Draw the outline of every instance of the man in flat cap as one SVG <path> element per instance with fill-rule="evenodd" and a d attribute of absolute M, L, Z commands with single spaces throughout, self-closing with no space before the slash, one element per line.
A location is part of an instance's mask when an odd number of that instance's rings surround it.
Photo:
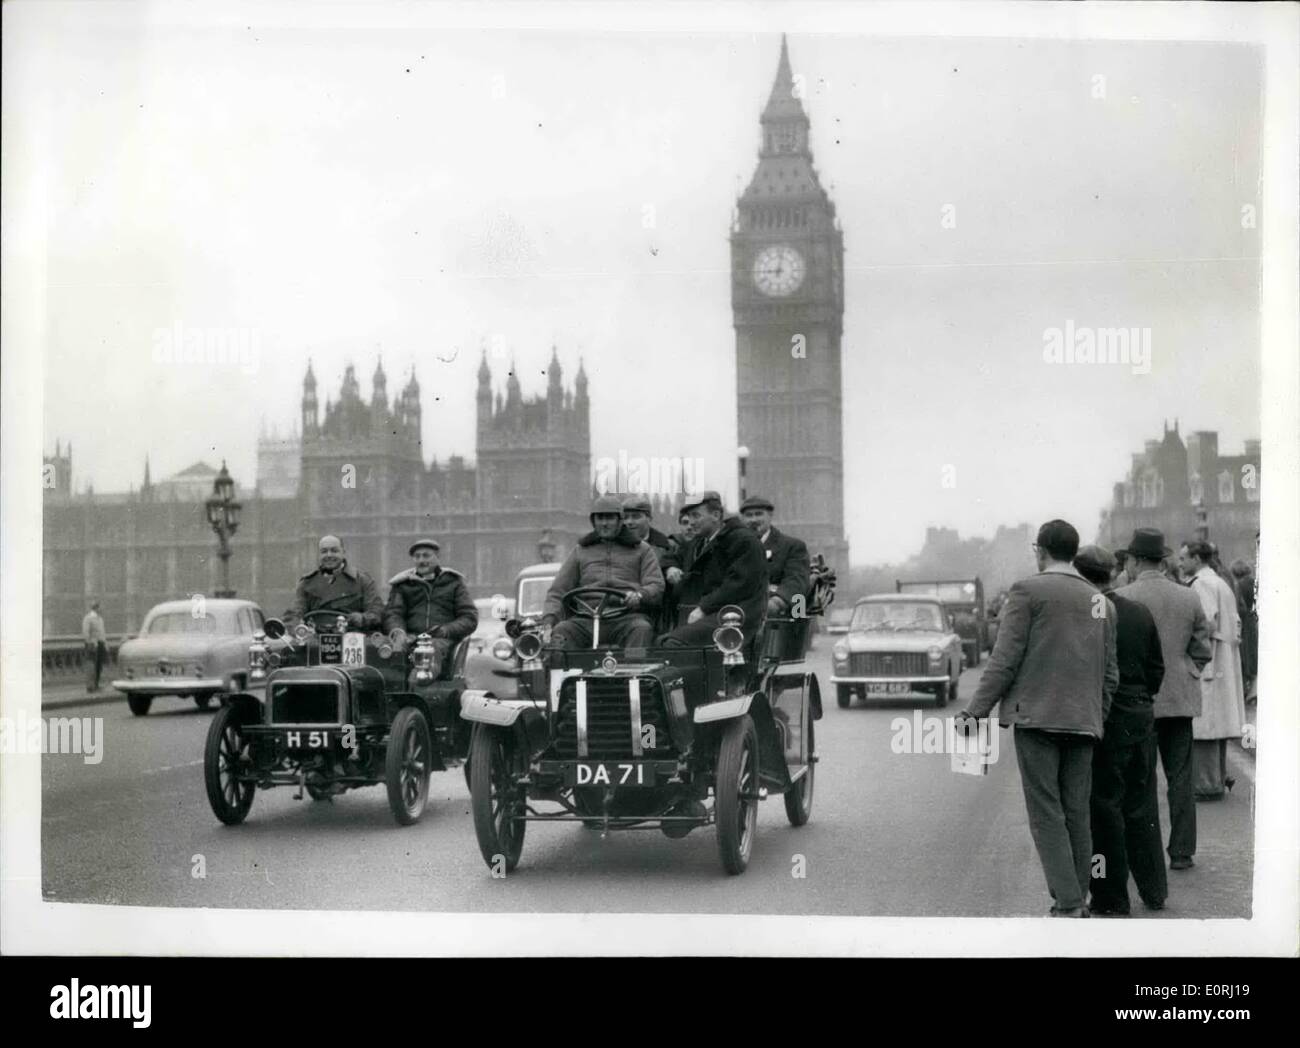
<path fill-rule="evenodd" d="M 768 568 L 762 545 L 756 534 L 737 517 L 726 515 L 721 497 L 716 491 L 706 491 L 687 497 L 682 508 L 689 514 L 695 537 L 685 554 L 678 597 L 680 607 L 694 605 L 685 624 L 670 631 L 661 640 L 668 646 L 702 646 L 712 643 L 712 632 L 719 626 L 718 613 L 723 606 L 736 605 L 744 612 L 743 633 L 751 638 L 763 621 L 768 595 Z"/>
<path fill-rule="evenodd" d="M 413 543 L 408 550 L 414 565 L 392 577 L 384 619 L 384 629 L 397 635 L 396 639 L 404 646 L 420 634 L 427 633 L 432 637 L 435 650 L 434 673 L 438 677 L 447 656 L 459 642 L 473 633 L 478 624 L 478 613 L 461 573 L 439 565 L 440 546 L 434 539 L 424 538 Z"/>
<path fill-rule="evenodd" d="M 653 510 L 648 497 L 641 494 L 632 494 L 623 499 L 623 521 L 629 532 L 637 538 L 647 543 L 654 552 L 666 580 L 669 569 L 680 566 L 681 560 L 678 544 L 662 532 L 652 526 Z M 648 615 L 656 612 L 665 629 L 670 628 L 675 622 L 676 603 L 672 595 L 672 587 L 667 585 L 659 608 L 647 607 Z"/>
<path fill-rule="evenodd" d="M 384 606 L 374 581 L 368 574 L 349 566 L 342 541 L 337 536 L 325 535 L 318 542 L 318 568 L 301 576 L 297 587 L 294 606 L 286 615 L 286 624 L 293 625 L 304 620 L 307 613 L 314 611 L 333 611 L 346 617 L 349 628 L 362 631 L 379 629 L 383 618 Z"/>
<path fill-rule="evenodd" d="M 1209 624 L 1197 595 L 1164 573 L 1162 566 L 1172 553 L 1158 528 L 1137 528 L 1129 542 L 1126 569 L 1131 583 L 1115 591 L 1117 595 L 1144 605 L 1153 615 L 1160 636 L 1165 673 L 1160 687 L 1154 697 L 1154 723 L 1160 759 L 1165 774 L 1170 818 L 1170 833 L 1167 848 L 1171 870 L 1191 869 L 1196 848 L 1196 815 L 1193 791 L 1193 719 L 1202 712 L 1201 672 L 1212 656 Z"/>
<path fill-rule="evenodd" d="M 561 566 L 548 592 L 544 605 L 543 622 L 554 627 L 550 640 L 552 648 L 579 649 L 590 647 L 593 639 L 593 618 L 579 615 L 559 620 L 563 613 L 562 598 L 569 590 L 590 587 L 603 587 L 625 591 L 629 613 L 601 622 L 600 643 L 628 647 L 647 647 L 653 639 L 654 632 L 650 616 L 659 607 L 664 595 L 663 574 L 654 551 L 646 542 L 636 537 L 624 523 L 622 502 L 614 496 L 602 495 L 594 501 L 589 517 L 593 530 L 581 538 Z"/>
<path fill-rule="evenodd" d="M 741 504 L 740 513 L 747 526 L 754 531 L 763 547 L 768 569 L 768 600 L 767 611 L 769 616 L 790 616 L 796 596 L 807 597 L 810 584 L 810 561 L 806 544 L 801 540 L 782 533 L 772 525 L 774 507 L 770 500 L 759 496 L 750 496 Z"/>
<path fill-rule="evenodd" d="M 1092 916 L 1129 916 L 1129 872 L 1147 909 L 1162 910 L 1168 893 L 1157 793 L 1157 747 L 1154 726 L 1154 698 L 1164 679 L 1164 663 L 1160 637 L 1152 613 L 1143 605 L 1112 591 L 1116 558 L 1102 546 L 1081 546 L 1072 563 L 1080 574 L 1110 598 L 1116 610 L 1116 655 L 1120 677 L 1101 740 L 1093 749 L 1091 806 L 1092 854 L 1104 857 L 1100 867 L 1094 863 L 1090 884 Z"/>

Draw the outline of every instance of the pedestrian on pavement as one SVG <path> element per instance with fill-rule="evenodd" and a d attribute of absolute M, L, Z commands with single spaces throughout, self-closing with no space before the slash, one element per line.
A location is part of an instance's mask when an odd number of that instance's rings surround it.
<path fill-rule="evenodd" d="M 1119 682 L 1104 728 L 1102 742 L 1093 750 L 1091 816 L 1094 862 L 1091 881 L 1091 913 L 1095 916 L 1129 916 L 1128 882 L 1130 870 L 1139 895 L 1149 910 L 1162 910 L 1168 892 L 1158 805 L 1153 697 L 1161 686 L 1164 670 L 1161 642 L 1154 618 L 1145 606 L 1113 592 L 1114 556 L 1101 546 L 1084 546 L 1072 562 L 1082 576 L 1111 598 L 1116 610 L 1116 641 Z"/>
<path fill-rule="evenodd" d="M 1179 552 L 1180 568 L 1192 578 L 1191 589 L 1199 599 L 1209 627 L 1213 656 L 1201 676 L 1202 702 L 1201 715 L 1193 721 L 1194 754 L 1193 763 L 1193 789 L 1197 800 L 1221 799 L 1235 781 L 1227 773 L 1227 739 L 1241 737 L 1245 718 L 1240 651 L 1241 624 L 1234 592 L 1215 571 L 1211 562 L 1213 554 L 1207 542 L 1195 540 L 1184 544 Z"/>
<path fill-rule="evenodd" d="M 86 691 L 90 694 L 99 690 L 103 666 L 107 659 L 107 641 L 104 623 L 99 613 L 100 605 L 99 601 L 92 601 L 82 622 L 81 631 L 85 652 L 87 675 Z"/>
<path fill-rule="evenodd" d="M 1258 654 L 1258 638 L 1257 587 L 1255 577 L 1249 564 L 1239 557 L 1231 563 L 1230 571 L 1237 580 L 1240 599 L 1239 610 L 1242 627 L 1241 657 L 1244 695 L 1247 705 L 1255 702 L 1257 694 Z"/>
<path fill-rule="evenodd" d="M 1199 601 L 1189 589 L 1166 575 L 1162 566 L 1171 553 L 1159 528 L 1137 528 L 1128 545 L 1130 584 L 1117 590 L 1115 594 L 1143 605 L 1152 613 L 1160 637 L 1165 672 L 1153 705 L 1157 745 L 1167 784 L 1167 797 L 1170 815 L 1170 833 L 1167 848 L 1171 870 L 1191 869 L 1196 848 L 1196 816 L 1192 781 L 1193 757 L 1193 720 L 1202 710 L 1202 695 L 1199 677 L 1211 654 L 1208 624 Z"/>
<path fill-rule="evenodd" d="M 1086 902 L 1093 850 L 1090 823 L 1093 747 L 1103 734 L 1103 727 L 1119 678 L 1116 650 L 1115 606 L 1082 577 L 1071 563 L 1080 548 L 1077 530 L 1064 520 L 1052 520 L 1040 527 L 1034 547 L 1039 574 L 1013 584 L 1001 613 L 997 640 L 971 705 L 958 717 L 982 719 L 999 703 L 1001 723 L 1015 725 L 1015 745 L 1030 829 L 1054 903 L 1052 917 L 1088 917 Z"/>

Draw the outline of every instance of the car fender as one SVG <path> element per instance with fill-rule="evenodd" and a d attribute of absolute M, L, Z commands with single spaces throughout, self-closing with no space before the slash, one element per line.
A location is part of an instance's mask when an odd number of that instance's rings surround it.
<path fill-rule="evenodd" d="M 226 705 L 240 712 L 243 718 L 252 723 L 260 723 L 264 720 L 263 711 L 263 701 L 253 694 L 246 692 L 230 693 L 226 700 Z"/>
<path fill-rule="evenodd" d="M 530 700 L 518 699 L 499 699 L 490 692 L 483 690 L 465 690 L 460 697 L 460 715 L 464 720 L 500 727 L 512 727 L 526 710 L 536 710 L 537 704 Z"/>
<path fill-rule="evenodd" d="M 735 697 L 700 705 L 694 709 L 692 718 L 695 724 L 704 724 L 734 719 L 749 713 L 755 694 L 746 694 Z"/>

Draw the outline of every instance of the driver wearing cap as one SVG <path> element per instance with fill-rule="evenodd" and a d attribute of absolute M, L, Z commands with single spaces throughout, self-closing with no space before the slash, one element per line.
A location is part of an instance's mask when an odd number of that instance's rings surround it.
<path fill-rule="evenodd" d="M 294 607 L 286 613 L 285 619 L 287 626 L 302 622 L 307 614 L 314 611 L 332 611 L 345 617 L 350 628 L 360 630 L 373 630 L 380 626 L 384 612 L 384 606 L 374 581 L 368 574 L 349 566 L 342 541 L 337 536 L 325 535 L 318 542 L 318 567 L 300 577 L 296 591 Z"/>
<path fill-rule="evenodd" d="M 606 620 L 602 617 L 600 629 L 601 642 L 627 647 L 647 647 L 654 637 L 650 618 L 640 609 L 657 607 L 662 602 L 665 586 L 662 571 L 654 550 L 630 531 L 623 522 L 623 506 L 616 497 L 602 496 L 593 503 L 590 518 L 594 530 L 581 538 L 561 566 L 548 592 L 544 607 L 543 623 L 554 627 L 550 643 L 554 648 L 575 649 L 591 647 L 593 618 L 579 613 L 560 622 L 563 596 L 571 590 L 592 587 L 616 589 L 623 592 L 629 613 Z M 590 603 L 596 603 L 601 599 L 593 594 Z"/>
<path fill-rule="evenodd" d="M 439 673 L 445 657 L 459 642 L 473 633 L 478 623 L 478 613 L 461 573 L 439 565 L 440 546 L 434 539 L 424 538 L 413 543 L 408 550 L 414 565 L 392 577 L 384 619 L 384 629 L 398 635 L 394 638 L 405 646 L 413 636 L 426 633 L 432 637 L 435 651 L 434 676 Z"/>

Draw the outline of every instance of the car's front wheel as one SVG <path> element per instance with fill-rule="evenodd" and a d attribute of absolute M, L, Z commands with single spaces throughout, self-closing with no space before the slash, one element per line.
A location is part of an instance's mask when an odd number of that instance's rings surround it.
<path fill-rule="evenodd" d="M 212 701 L 212 693 L 201 693 L 193 696 L 198 709 L 208 709 Z"/>
<path fill-rule="evenodd" d="M 139 694 L 128 694 L 127 699 L 129 708 L 134 716 L 143 716 L 147 715 L 150 709 L 152 701 L 152 696 Z"/>
<path fill-rule="evenodd" d="M 730 874 L 736 875 L 744 872 L 749 863 L 756 827 L 759 783 L 757 734 L 752 719 L 746 714 L 727 723 L 722 735 L 715 777 L 715 810 L 718 845 L 723 868 Z"/>
<path fill-rule="evenodd" d="M 408 706 L 399 710 L 392 724 L 386 754 L 386 785 L 390 807 L 397 822 L 402 825 L 411 825 L 418 821 L 427 803 L 431 761 L 431 740 L 427 721 L 422 711 Z"/>
<path fill-rule="evenodd" d="M 476 723 L 470 746 L 470 773 L 471 805 L 476 835 L 483 858 L 495 875 L 512 872 L 519 861 L 527 823 L 520 816 L 524 815 L 524 797 L 513 781 L 517 755 L 516 744 L 511 732 Z"/>
<path fill-rule="evenodd" d="M 205 783 L 210 806 L 219 820 L 229 826 L 243 822 L 252 805 L 256 788 L 256 783 L 247 777 L 253 769 L 250 751 L 250 738 L 242 731 L 241 714 L 236 707 L 227 706 L 220 709 L 210 724 L 206 740 L 204 761 Z"/>
<path fill-rule="evenodd" d="M 837 704 L 839 708 L 844 709 L 849 708 L 852 702 L 853 694 L 851 687 L 843 684 L 836 685 Z"/>

